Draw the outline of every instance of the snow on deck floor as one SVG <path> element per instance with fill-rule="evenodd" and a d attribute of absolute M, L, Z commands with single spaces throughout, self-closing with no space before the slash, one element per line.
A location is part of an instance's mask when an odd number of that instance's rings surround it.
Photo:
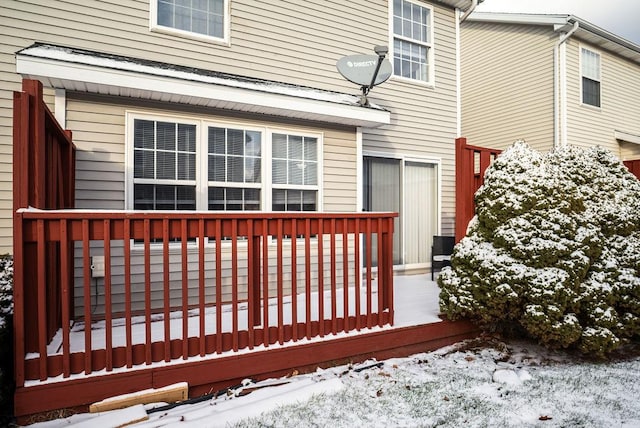
<path fill-rule="evenodd" d="M 394 276 L 394 302 L 395 314 L 394 327 L 405 327 L 432 323 L 442 321 L 439 317 L 438 298 L 439 290 L 436 283 L 430 280 L 430 274 L 417 275 Z M 85 345 L 85 323 L 79 322 L 73 325 L 70 332 L 70 352 L 83 352 Z M 126 327 L 124 318 L 112 319 L 112 347 L 126 346 Z M 105 349 L 105 332 L 106 322 L 103 320 L 92 323 L 91 327 L 92 349 Z M 133 344 L 145 344 L 145 331 L 144 316 L 132 317 L 132 334 Z M 170 314 L 170 339 L 182 339 L 182 311 L 175 311 Z M 164 314 L 152 314 L 152 342 L 164 340 Z M 188 337 L 199 337 L 199 309 L 189 310 L 188 329 Z M 212 334 L 216 333 L 216 307 L 208 307 L 205 311 L 205 334 Z M 233 316 L 231 304 L 222 307 L 222 332 L 232 332 Z M 238 304 L 238 331 L 247 330 L 247 302 Z M 48 346 L 48 355 L 60 354 L 62 349 L 62 332 L 60 329 Z M 297 301 L 297 319 L 303 324 L 306 320 L 306 294 L 299 294 Z M 269 325 L 278 326 L 277 299 L 270 299 Z M 291 298 L 287 296 L 284 300 L 284 324 L 291 324 L 292 317 Z M 332 310 L 330 290 L 324 292 L 324 305 L 325 319 L 330 319 Z M 312 293 L 311 304 L 311 320 L 318 320 L 318 293 Z M 343 317 L 343 289 L 338 289 L 336 295 L 337 304 L 336 313 L 338 317 Z M 361 298 L 360 313 L 367 314 L 366 282 L 361 288 Z M 351 315 L 355 314 L 355 289 L 350 287 L 348 301 Z M 378 296 L 375 291 L 377 284 L 373 280 L 372 311 L 376 313 Z M 36 357 L 36 353 L 27 357 Z"/>

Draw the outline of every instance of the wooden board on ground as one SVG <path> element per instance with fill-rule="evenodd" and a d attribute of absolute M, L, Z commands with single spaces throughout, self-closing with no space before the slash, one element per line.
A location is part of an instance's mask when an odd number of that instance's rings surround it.
<path fill-rule="evenodd" d="M 146 404 L 158 402 L 162 402 L 171 403 L 184 400 L 188 398 L 188 382 L 180 382 L 161 388 L 144 390 L 132 393 L 120 395 L 115 397 L 111 397 L 96 403 L 90 405 L 90 413 L 102 412 L 110 410 L 119 409 L 138 404 Z"/>

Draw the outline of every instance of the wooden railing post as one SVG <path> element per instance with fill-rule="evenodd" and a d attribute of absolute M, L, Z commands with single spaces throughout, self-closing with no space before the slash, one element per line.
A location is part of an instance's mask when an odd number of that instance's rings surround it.
<path fill-rule="evenodd" d="M 470 209 L 472 209 L 469 190 L 472 186 L 473 174 L 473 164 L 469 160 L 469 156 L 466 149 L 466 138 L 462 137 L 455 140 L 455 168 L 456 174 L 455 179 L 456 183 L 455 190 L 456 211 L 455 222 L 455 232 L 456 242 L 460 241 L 465 235 L 468 222 L 470 220 L 469 213 Z"/>

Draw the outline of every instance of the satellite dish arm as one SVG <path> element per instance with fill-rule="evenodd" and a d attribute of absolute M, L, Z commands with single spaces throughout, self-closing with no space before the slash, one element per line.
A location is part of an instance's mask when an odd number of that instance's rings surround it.
<path fill-rule="evenodd" d="M 378 55 L 378 61 L 370 83 L 368 86 L 362 86 L 363 95 L 367 96 L 369 92 L 373 87 L 383 61 L 385 57 L 388 52 L 388 46 L 375 46 L 374 50 Z"/>
<path fill-rule="evenodd" d="M 382 55 L 378 57 L 378 61 L 370 83 L 368 86 L 364 86 L 362 87 L 363 95 L 368 95 L 369 91 L 373 88 L 375 80 L 376 80 L 379 70 L 383 61 L 385 57 L 386 56 Z"/>

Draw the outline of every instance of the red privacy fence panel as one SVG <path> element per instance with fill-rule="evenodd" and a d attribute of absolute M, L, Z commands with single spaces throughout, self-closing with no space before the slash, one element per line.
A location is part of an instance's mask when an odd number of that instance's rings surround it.
<path fill-rule="evenodd" d="M 21 92 L 14 92 L 13 108 L 13 204 L 14 212 L 22 208 L 32 207 L 42 209 L 52 209 L 73 208 L 75 199 L 75 164 L 76 150 L 72 140 L 71 132 L 62 129 L 44 102 L 42 85 L 39 81 L 24 79 Z M 32 350 L 36 349 L 38 334 L 51 338 L 61 323 L 59 271 L 60 260 L 59 245 L 51 243 L 38 249 L 35 244 L 22 242 L 22 224 L 14 215 L 14 316 L 18 339 L 26 342 L 17 344 Z M 23 285 L 37 283 L 36 270 L 32 264 L 37 256 L 40 263 L 46 264 L 46 278 L 41 278 L 42 289 Z M 46 312 L 48 318 L 46 324 L 38 326 L 33 318 L 24 315 L 38 311 Z M 29 335 L 24 335 L 24 330 L 29 331 Z M 67 261 L 71 266 L 72 260 Z"/>
<path fill-rule="evenodd" d="M 475 210 L 474 197 L 475 192 L 480 188 L 484 182 L 484 174 L 493 159 L 494 159 L 502 152 L 500 150 L 468 145 L 466 138 L 456 138 L 456 213 L 455 230 L 456 242 L 460 241 L 465 235 L 468 223 L 473 218 Z"/>
<path fill-rule="evenodd" d="M 626 161 L 623 162 L 626 167 L 638 178 L 640 179 L 640 159 L 636 160 L 632 160 Z"/>

